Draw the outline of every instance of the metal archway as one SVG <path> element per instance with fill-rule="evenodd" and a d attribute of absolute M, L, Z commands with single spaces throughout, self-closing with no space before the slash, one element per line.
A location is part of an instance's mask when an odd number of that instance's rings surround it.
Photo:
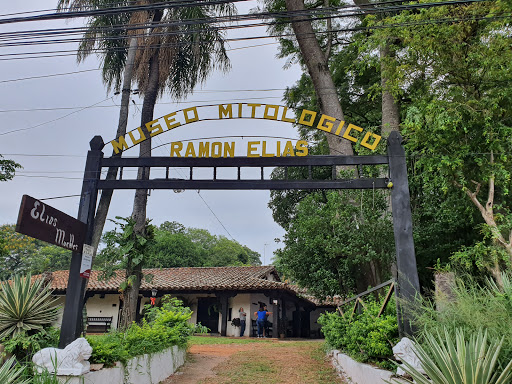
<path fill-rule="evenodd" d="M 149 157 L 145 158 L 123 158 L 116 156 L 105 159 L 102 150 L 104 146 L 103 139 L 98 135 L 91 140 L 86 163 L 78 215 L 78 219 L 87 224 L 86 244 L 91 244 L 98 190 L 109 189 L 209 189 L 225 190 L 286 189 L 352 189 L 391 188 L 392 211 L 398 275 L 396 289 L 399 331 L 401 335 L 413 335 L 409 305 L 403 303 L 413 302 L 419 290 L 419 284 L 414 247 L 412 228 L 412 220 L 405 154 L 402 144 L 402 138 L 398 132 L 392 132 L 387 141 L 387 155 L 361 156 L 256 157 L 206 158 Z M 86 283 L 86 279 L 80 277 L 81 253 L 73 252 L 66 295 L 59 347 L 64 347 L 79 337 L 82 312 Z M 337 179 L 335 170 L 337 166 L 357 165 L 378 165 L 388 164 L 389 178 L 377 178 Z M 309 177 L 302 180 L 278 180 L 264 179 L 263 167 L 305 167 L 309 169 Z M 153 167 L 166 168 L 166 177 L 158 179 L 144 178 L 144 171 L 142 179 L 124 179 L 122 169 L 132 167 L 147 169 Z M 333 168 L 331 180 L 314 180 L 311 176 L 313 167 L 328 166 Z M 238 179 L 230 180 L 217 178 L 217 169 L 222 167 L 238 168 Z M 240 176 L 240 168 L 262 168 L 260 179 L 243 180 Z M 100 180 L 101 170 L 106 167 L 119 167 L 121 170 L 119 178 L 112 180 Z M 189 179 L 185 180 L 170 177 L 169 167 L 188 167 L 190 171 Z M 202 179 L 194 179 L 194 168 L 213 168 L 212 178 L 208 180 Z"/>

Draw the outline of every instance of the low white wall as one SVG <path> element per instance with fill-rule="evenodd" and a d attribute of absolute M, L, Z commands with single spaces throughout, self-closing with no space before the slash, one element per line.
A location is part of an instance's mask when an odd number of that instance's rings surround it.
<path fill-rule="evenodd" d="M 358 362 L 337 350 L 331 351 L 332 362 L 338 373 L 338 374 L 350 384 L 385 384 L 393 378 L 394 373 L 389 371 L 377 368 L 370 365 Z M 406 384 L 406 382 L 395 378 L 398 382 Z"/>
<path fill-rule="evenodd" d="M 157 384 L 173 374 L 185 361 L 186 349 L 175 346 L 162 352 L 150 355 L 143 355 L 129 360 L 125 368 L 122 364 L 118 363 L 116 367 L 103 369 L 96 371 L 90 372 L 82 376 L 59 376 L 59 382 L 69 384 Z"/>

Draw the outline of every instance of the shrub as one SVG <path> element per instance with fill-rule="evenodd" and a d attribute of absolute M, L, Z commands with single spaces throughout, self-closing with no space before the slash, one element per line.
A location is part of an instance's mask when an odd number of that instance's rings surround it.
<path fill-rule="evenodd" d="M 479 285 L 472 279 L 468 277 L 459 277 L 453 290 L 455 298 L 453 302 L 441 297 L 436 299 L 442 303 L 442 311 L 436 311 L 434 303 L 426 302 L 416 314 L 416 321 L 419 330 L 418 341 L 422 344 L 427 335 L 447 332 L 453 339 L 458 328 L 469 334 L 475 334 L 481 329 L 485 329 L 491 339 L 504 340 L 499 359 L 500 364 L 507 364 L 512 358 L 512 328 L 507 324 L 512 324 L 512 285 L 509 278 L 504 275 L 504 287 L 500 288 L 489 282 L 484 286 Z"/>
<path fill-rule="evenodd" d="M 23 362 L 30 361 L 34 353 L 46 347 L 58 347 L 60 329 L 49 327 L 32 334 L 26 333 L 18 333 L 11 338 L 3 341 L 3 345 L 5 346 L 5 351 L 16 356 L 18 360 Z"/>
<path fill-rule="evenodd" d="M 133 357 L 145 354 L 156 353 L 175 345 L 180 346 L 185 346 L 190 336 L 197 328 L 188 322 L 192 314 L 189 308 L 183 306 L 181 301 L 167 296 L 162 299 L 162 305 L 158 307 L 145 307 L 146 315 L 141 324 L 133 324 L 123 332 L 115 331 L 99 336 L 88 336 L 87 338 L 93 349 L 92 355 L 90 359 L 91 363 L 102 363 L 110 367 L 117 361 L 125 362 Z"/>
<path fill-rule="evenodd" d="M 19 333 L 34 333 L 43 329 L 57 319 L 57 310 L 56 299 L 51 297 L 52 292 L 42 279 L 31 282 L 31 275 L 23 277 L 16 275 L 11 282 L 1 282 L 0 293 L 0 340 L 9 339 Z"/>
<path fill-rule="evenodd" d="M 497 358 L 504 340 L 488 342 L 487 332 L 480 330 L 468 337 L 462 329 L 456 329 L 454 338 L 450 333 L 450 329 L 444 328 L 444 332 L 436 334 L 426 332 L 424 341 L 425 347 L 416 344 L 416 351 L 422 366 L 429 378 L 425 378 L 422 374 L 405 362 L 402 369 L 411 375 L 415 383 L 420 384 L 442 383 L 463 384 L 506 384 L 512 381 L 512 361 L 502 370 L 496 367 Z M 395 378 L 394 383 L 400 383 Z M 407 380 L 408 384 L 414 382 Z"/>
<path fill-rule="evenodd" d="M 377 301 L 371 299 L 366 305 L 365 309 L 361 314 L 355 315 L 351 319 L 349 313 L 342 316 L 337 313 L 328 313 L 321 315 L 318 321 L 322 326 L 322 331 L 325 336 L 328 346 L 346 353 L 356 360 L 363 362 L 371 362 L 386 368 L 391 367 L 391 363 L 387 360 L 393 356 L 392 346 L 398 342 L 398 329 L 396 316 L 394 306 L 389 304 L 385 313 L 378 317 L 376 317 L 382 304 Z"/>

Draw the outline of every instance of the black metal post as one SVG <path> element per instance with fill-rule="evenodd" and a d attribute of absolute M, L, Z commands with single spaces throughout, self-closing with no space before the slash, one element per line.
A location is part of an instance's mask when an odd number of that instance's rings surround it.
<path fill-rule="evenodd" d="M 229 296 L 226 294 L 222 294 L 224 295 L 220 295 L 221 315 L 221 336 L 226 336 L 227 334 L 228 311 L 228 307 L 229 305 L 228 300 Z"/>
<path fill-rule="evenodd" d="M 85 278 L 80 277 L 80 269 L 82 258 L 82 254 L 78 252 L 73 252 L 70 267 L 60 336 L 59 348 L 64 348 L 80 336 L 82 325 L 82 313 L 86 284 L 87 282 Z M 102 149 L 104 146 L 103 139 L 99 136 L 95 136 L 90 142 L 90 150 L 87 155 L 82 189 L 77 219 L 87 224 L 86 244 L 91 244 L 93 231 L 94 219 L 97 197 L 97 185 L 101 172 L 101 161 L 103 157 Z"/>
<path fill-rule="evenodd" d="M 397 271 L 398 271 L 396 290 L 398 324 L 400 336 L 412 336 L 414 332 L 411 309 L 420 290 L 414 246 L 412 226 L 412 219 L 405 153 L 402 143 L 402 136 L 394 130 L 388 138 L 388 149 L 390 180 L 393 184 L 391 194 L 392 211 L 396 254 Z"/>

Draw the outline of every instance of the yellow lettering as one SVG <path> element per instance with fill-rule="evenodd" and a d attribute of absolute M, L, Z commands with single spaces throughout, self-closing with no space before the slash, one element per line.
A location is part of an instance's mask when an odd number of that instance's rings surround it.
<path fill-rule="evenodd" d="M 295 121 L 295 119 L 287 118 L 286 116 L 288 109 L 288 107 L 284 107 L 284 109 L 281 119 L 281 121 L 294 123 Z"/>
<path fill-rule="evenodd" d="M 170 156 L 173 157 L 181 157 L 181 153 L 180 153 L 183 148 L 183 144 L 180 142 L 172 142 L 171 145 L 171 152 Z"/>
<path fill-rule="evenodd" d="M 213 142 L 211 148 L 211 154 L 213 158 L 218 158 L 222 156 L 222 143 L 220 142 Z"/>
<path fill-rule="evenodd" d="M 238 117 L 241 118 L 242 116 L 242 108 L 243 104 L 241 103 L 239 103 L 238 106 Z"/>
<path fill-rule="evenodd" d="M 360 144 L 365 147 L 368 148 L 373 151 L 377 146 L 379 143 L 381 139 L 381 136 L 378 135 L 370 132 L 367 132 Z M 374 140 L 373 144 L 368 144 L 368 139 L 369 141 L 370 136 L 374 136 Z"/>
<path fill-rule="evenodd" d="M 345 132 L 342 137 L 351 141 L 356 142 L 358 141 L 358 139 L 350 135 L 351 130 L 354 129 L 357 131 L 362 132 L 363 130 L 363 129 L 359 127 L 352 124 L 349 124 Z"/>
<path fill-rule="evenodd" d="M 339 135 L 345 123 L 344 121 L 341 121 L 335 133 L 335 135 Z"/>
<path fill-rule="evenodd" d="M 223 156 L 224 158 L 229 157 L 234 157 L 235 143 L 236 142 L 226 143 L 228 142 L 224 143 L 224 151 Z"/>
<path fill-rule="evenodd" d="M 187 145 L 187 147 L 185 153 L 185 157 L 194 157 L 195 159 L 196 155 L 195 150 L 192 142 L 189 142 Z"/>
<path fill-rule="evenodd" d="M 287 141 L 285 147 L 284 151 L 283 152 L 283 157 L 286 156 L 295 156 L 294 149 L 293 151 L 293 146 L 291 141 Z"/>
<path fill-rule="evenodd" d="M 152 137 L 159 134 L 163 132 L 163 129 L 161 125 L 159 124 L 158 123 L 158 119 L 154 120 L 145 124 L 148 131 L 150 135 L 150 137 Z M 152 132 L 155 131 L 157 132 Z"/>
<path fill-rule="evenodd" d="M 255 148 L 255 146 L 260 144 L 260 141 L 250 141 L 248 142 L 247 153 L 247 157 L 258 157 L 260 156 L 256 153 L 252 153 L 258 150 Z"/>
<path fill-rule="evenodd" d="M 198 114 L 196 107 L 192 107 L 190 108 L 184 109 L 183 111 L 185 118 L 185 120 L 187 124 L 192 122 L 199 121 Z M 189 118 L 188 114 L 189 112 L 193 112 L 195 117 Z"/>
<path fill-rule="evenodd" d="M 219 105 L 219 119 L 220 119 L 224 118 L 222 117 L 227 115 L 229 117 L 227 118 L 232 118 L 232 104 L 228 104 L 226 108 L 223 104 Z"/>
<path fill-rule="evenodd" d="M 313 126 L 315 118 L 317 114 L 316 112 L 304 109 L 301 114 L 299 121 L 299 124 L 302 124 L 308 126 Z M 306 122 L 306 117 L 309 116 L 310 116 L 309 120 L 307 121 Z"/>
<path fill-rule="evenodd" d="M 168 131 L 169 130 L 170 130 L 177 127 L 181 125 L 181 123 L 179 122 L 174 122 L 176 121 L 175 118 L 171 118 L 171 117 L 176 115 L 176 112 L 173 112 L 163 117 L 166 123 Z"/>
<path fill-rule="evenodd" d="M 120 150 L 128 149 L 128 146 L 124 136 L 120 136 L 118 140 L 120 141 L 118 143 L 116 140 L 112 140 L 110 143 L 112 144 L 113 149 L 116 154 L 119 153 Z"/>
<path fill-rule="evenodd" d="M 277 143 L 276 156 L 279 157 L 281 156 L 281 142 L 279 141 L 277 141 Z"/>
<path fill-rule="evenodd" d="M 262 157 L 275 157 L 275 154 L 273 153 L 266 153 L 266 146 L 267 142 L 265 141 L 263 141 L 262 144 Z"/>
<path fill-rule="evenodd" d="M 295 154 L 298 156 L 307 156 L 308 154 L 308 145 L 307 141 L 302 140 L 298 140 L 300 141 L 297 141 L 296 146 L 297 153 Z"/>
<path fill-rule="evenodd" d="M 252 108 L 251 118 L 255 118 L 255 112 L 256 108 L 261 106 L 261 104 L 246 104 L 249 105 L 247 106 Z"/>
<path fill-rule="evenodd" d="M 200 142 L 199 144 L 198 157 L 209 157 L 210 151 L 209 152 L 210 147 L 210 143 L 208 142 Z"/>
<path fill-rule="evenodd" d="M 264 118 L 265 119 L 273 120 L 277 120 L 279 108 L 279 106 L 275 105 L 265 105 Z M 270 116 L 269 111 L 271 108 L 274 109 L 274 113 L 271 115 Z"/>
<path fill-rule="evenodd" d="M 317 126 L 318 129 L 328 132 L 331 132 L 333 127 L 333 123 L 331 123 L 336 121 L 336 119 L 327 115 L 322 115 L 319 122 Z"/>
<path fill-rule="evenodd" d="M 145 140 L 146 138 L 141 128 L 142 127 L 138 127 L 137 129 L 138 133 L 139 131 L 140 137 L 137 141 L 134 137 L 132 132 L 129 132 L 129 135 L 134 145 L 138 144 Z"/>

